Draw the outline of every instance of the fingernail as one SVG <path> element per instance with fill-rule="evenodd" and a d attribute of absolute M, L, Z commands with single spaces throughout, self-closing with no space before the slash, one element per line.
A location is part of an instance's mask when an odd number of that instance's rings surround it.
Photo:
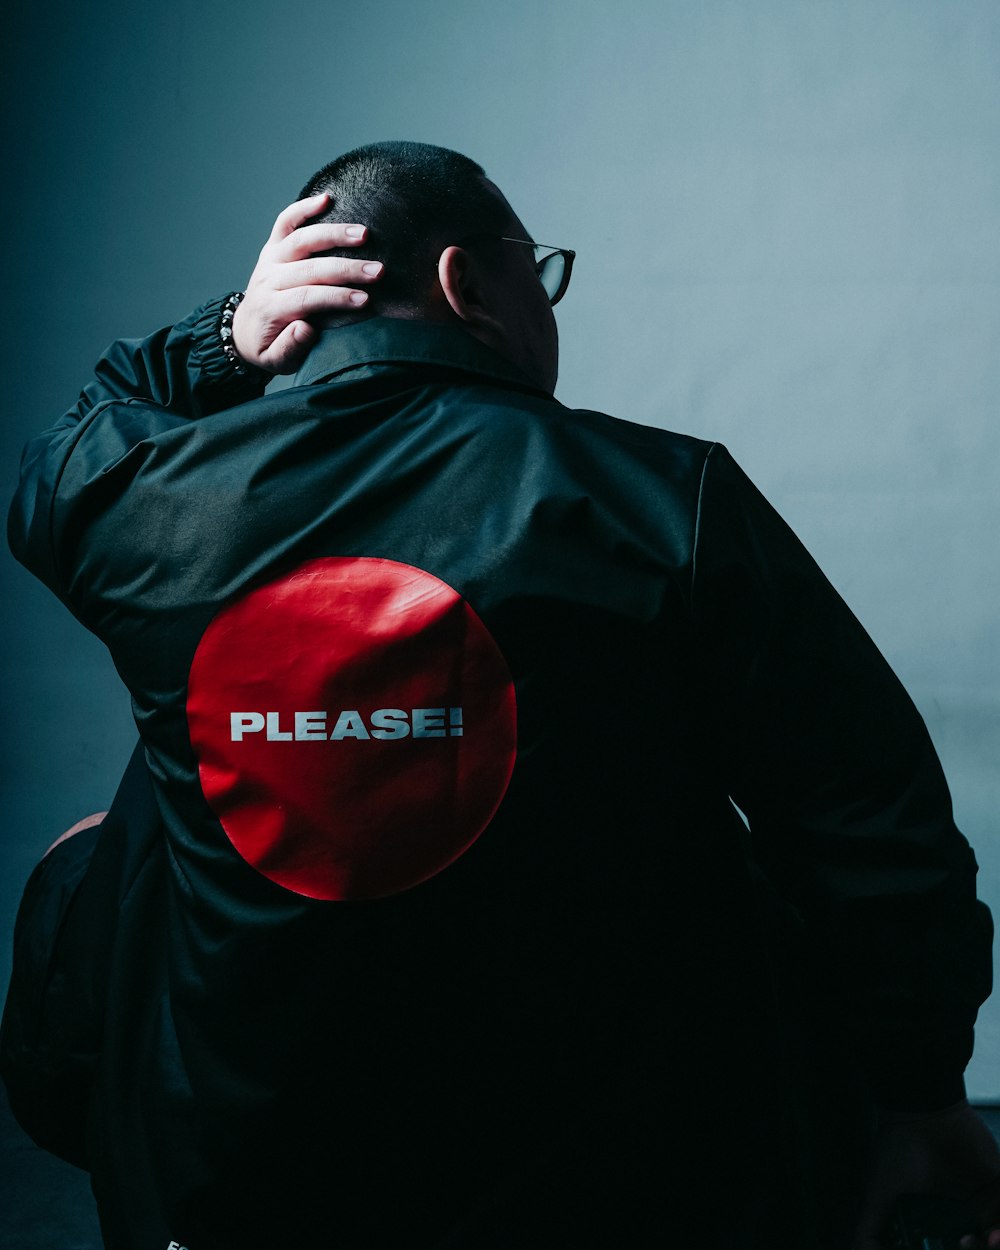
<path fill-rule="evenodd" d="M 381 263 L 377 262 L 370 262 L 363 264 L 362 269 L 365 274 L 374 276 L 380 273 L 383 267 Z"/>
<path fill-rule="evenodd" d="M 358 305 L 364 304 L 368 300 L 368 296 L 365 292 L 357 291 L 353 291 L 350 296 L 350 300 L 353 304 Z"/>
<path fill-rule="evenodd" d="M 365 226 L 352 225 L 347 227 L 345 232 L 348 237 L 359 239 L 363 237 L 365 232 Z"/>
<path fill-rule="evenodd" d="M 323 198 L 327 198 L 329 192 L 323 191 L 316 193 L 309 198 L 309 200 L 317 200 Z"/>

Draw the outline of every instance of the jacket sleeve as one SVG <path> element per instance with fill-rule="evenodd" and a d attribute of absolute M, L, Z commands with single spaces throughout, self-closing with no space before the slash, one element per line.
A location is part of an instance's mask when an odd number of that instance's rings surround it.
<path fill-rule="evenodd" d="M 989 911 L 975 896 L 976 860 L 953 822 L 949 792 L 923 721 L 882 655 L 790 530 L 721 447 L 714 446 L 704 467 L 695 544 L 692 610 L 709 677 L 716 750 L 724 761 L 730 794 L 747 816 L 754 854 L 779 892 L 799 911 L 825 1002 L 865 1067 L 874 1099 L 888 1108 L 922 1110 L 946 1105 L 964 1097 L 963 1071 L 971 1055 L 976 1011 L 990 992 L 992 924 Z"/>
<path fill-rule="evenodd" d="M 109 467 L 146 437 L 260 396 L 270 376 L 253 368 L 239 375 L 220 348 L 219 327 L 225 296 L 204 304 L 176 325 L 159 330 L 146 338 L 113 342 L 96 365 L 93 379 L 82 391 L 76 404 L 54 425 L 28 443 L 22 454 L 20 480 L 8 517 L 8 541 L 15 556 L 62 598 L 65 583 L 56 556 L 53 528 L 53 508 L 67 461 L 83 447 L 98 473 L 103 465 Z"/>

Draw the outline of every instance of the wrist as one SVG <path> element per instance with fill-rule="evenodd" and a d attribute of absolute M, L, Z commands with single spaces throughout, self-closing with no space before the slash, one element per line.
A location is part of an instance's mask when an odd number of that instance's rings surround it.
<path fill-rule="evenodd" d="M 884 1063 L 881 1071 L 871 1077 L 869 1086 L 872 1102 L 884 1113 L 919 1114 L 931 1113 L 963 1103 L 967 1094 L 961 1068 L 945 1066 L 944 1062 L 932 1064 L 929 1060 L 918 1055 L 898 1056 L 897 1065 L 890 1071 Z"/>
<path fill-rule="evenodd" d="M 228 297 L 220 296 L 208 301 L 193 312 L 182 325 L 185 336 L 190 345 L 190 362 L 197 375 L 196 387 L 199 397 L 199 413 L 215 412 L 246 402 L 263 394 L 271 375 L 246 364 L 242 373 L 238 372 L 222 348 L 220 330 L 222 311 Z"/>
<path fill-rule="evenodd" d="M 217 332 L 219 347 L 232 370 L 240 377 L 255 377 L 268 380 L 273 376 L 267 371 L 245 359 L 238 351 L 235 340 L 235 321 L 237 311 L 245 296 L 245 292 L 232 292 L 222 304 Z"/>
<path fill-rule="evenodd" d="M 967 1099 L 963 1098 L 946 1106 L 928 1110 L 904 1110 L 879 1107 L 878 1112 L 879 1123 L 888 1126 L 905 1126 L 931 1123 L 961 1114 L 969 1107 Z"/>

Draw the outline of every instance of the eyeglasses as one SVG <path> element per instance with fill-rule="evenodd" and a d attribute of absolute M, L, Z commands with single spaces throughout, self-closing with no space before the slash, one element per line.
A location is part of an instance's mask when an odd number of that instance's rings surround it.
<path fill-rule="evenodd" d="M 535 271 L 552 306 L 556 305 L 565 293 L 569 283 L 576 251 L 535 243 L 531 241 L 498 236 L 487 233 L 478 233 L 466 236 L 459 241 L 459 245 L 481 239 L 485 239 L 522 245 L 533 248 Z"/>

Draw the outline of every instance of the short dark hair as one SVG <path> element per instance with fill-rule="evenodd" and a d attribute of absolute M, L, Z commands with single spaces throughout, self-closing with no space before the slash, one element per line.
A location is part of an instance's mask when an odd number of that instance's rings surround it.
<path fill-rule="evenodd" d="M 383 260 L 386 266 L 385 277 L 370 291 L 372 313 L 381 305 L 421 306 L 431 286 L 441 250 L 469 234 L 483 232 L 502 234 L 509 228 L 509 215 L 487 185 L 483 167 L 458 152 L 428 144 L 406 141 L 383 141 L 356 148 L 326 165 L 307 182 L 299 198 L 327 191 L 332 199 L 327 211 L 310 220 L 365 224 L 369 231 L 363 247 L 331 250 L 330 255 Z"/>

